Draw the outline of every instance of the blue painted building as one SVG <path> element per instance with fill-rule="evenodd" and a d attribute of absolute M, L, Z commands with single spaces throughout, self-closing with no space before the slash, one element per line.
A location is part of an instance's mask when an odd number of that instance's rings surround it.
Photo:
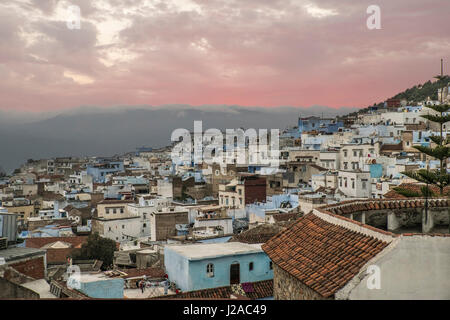
<path fill-rule="evenodd" d="M 167 273 L 170 281 L 175 283 L 183 291 L 190 291 L 227 286 L 232 284 L 261 281 L 273 279 L 273 273 L 271 261 L 267 255 L 261 250 L 261 244 L 249 244 L 237 242 L 229 242 L 225 243 L 213 243 L 186 245 L 169 245 L 164 248 L 164 261 Z"/>
<path fill-rule="evenodd" d="M 404 107 L 400 107 L 398 108 L 398 112 L 412 112 L 417 113 L 421 112 L 423 107 L 421 106 L 406 106 Z"/>
<path fill-rule="evenodd" d="M 124 279 L 120 278 L 111 278 L 107 277 L 102 274 L 81 274 L 81 275 L 73 277 L 69 279 L 71 286 L 79 291 L 92 298 L 107 299 L 122 299 L 124 296 Z"/>
<path fill-rule="evenodd" d="M 106 183 L 106 177 L 108 174 L 112 174 L 120 172 L 124 172 L 124 166 L 123 161 L 111 161 L 103 160 L 98 163 L 87 165 L 87 174 L 93 177 L 93 181 L 99 183 Z"/>
<path fill-rule="evenodd" d="M 312 117 L 302 118 L 298 118 L 298 129 L 300 133 L 314 130 L 319 132 L 326 133 L 331 133 L 338 132 L 340 128 L 343 128 L 344 126 L 343 122 L 333 118 L 324 118 L 313 116 Z"/>
<path fill-rule="evenodd" d="M 301 138 L 301 132 L 299 132 L 298 127 L 291 127 L 293 128 L 288 128 L 283 131 L 280 136 L 280 138 L 287 138 L 296 139 Z"/>
<path fill-rule="evenodd" d="M 265 220 L 266 215 L 266 211 L 271 211 L 281 209 L 287 210 L 288 211 L 298 207 L 298 194 L 292 193 L 294 194 L 287 193 L 268 196 L 265 202 L 257 202 L 250 204 L 246 205 L 246 214 L 249 218 L 253 215 L 262 221 Z"/>

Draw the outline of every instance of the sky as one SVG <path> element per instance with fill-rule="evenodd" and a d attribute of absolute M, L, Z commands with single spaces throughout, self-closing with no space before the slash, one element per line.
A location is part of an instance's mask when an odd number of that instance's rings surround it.
<path fill-rule="evenodd" d="M 70 0 L 1 0 L 0 8 L 0 111 L 43 112 L 73 109 L 88 105 L 103 107 L 123 105 L 164 105 L 168 104 L 261 106 L 265 107 L 294 106 L 364 107 L 384 100 L 407 88 L 429 80 L 440 71 L 440 59 L 450 62 L 450 0 L 224 0 Z M 374 4 L 380 7 L 381 29 L 369 29 L 367 7 Z M 74 4 L 80 8 L 80 28 L 69 28 L 67 22 L 73 18 L 71 8 Z"/>

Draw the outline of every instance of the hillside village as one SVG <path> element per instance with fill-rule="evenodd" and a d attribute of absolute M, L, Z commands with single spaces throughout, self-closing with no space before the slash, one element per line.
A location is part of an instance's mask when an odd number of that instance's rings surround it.
<path fill-rule="evenodd" d="M 423 185 L 403 172 L 439 168 L 440 161 L 418 151 L 414 146 L 434 146 L 431 136 L 440 134 L 440 125 L 421 117 L 435 112 L 429 106 L 450 103 L 448 77 L 445 86 L 419 102 L 406 97 L 422 98 L 421 94 L 403 94 L 344 117 L 299 117 L 295 127 L 281 128 L 279 139 L 280 154 L 278 167 L 262 164 L 199 164 L 173 161 L 171 154 L 173 145 L 157 149 L 147 147 L 116 157 L 30 159 L 13 173 L 0 178 L 0 298 L 145 299 L 371 299 L 450 299 L 450 210 L 449 189 L 431 186 L 431 194 L 424 196 L 421 192 Z M 367 284 L 371 265 L 377 265 L 381 276 L 379 289 L 371 290 Z M 443 125 L 444 138 L 450 131 L 450 122 Z"/>

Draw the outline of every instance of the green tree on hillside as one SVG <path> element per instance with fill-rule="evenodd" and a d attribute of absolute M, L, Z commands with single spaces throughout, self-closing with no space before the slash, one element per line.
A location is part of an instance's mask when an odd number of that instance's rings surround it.
<path fill-rule="evenodd" d="M 431 157 L 439 160 L 440 164 L 439 168 L 431 170 L 427 167 L 427 169 L 422 169 L 415 171 L 404 172 L 404 174 L 418 181 L 427 184 L 421 189 L 423 196 L 430 196 L 432 193 L 428 185 L 436 185 L 439 189 L 440 196 L 444 196 L 444 188 L 450 183 L 450 176 L 447 172 L 447 160 L 450 156 L 450 150 L 449 146 L 450 140 L 448 136 L 444 138 L 443 131 L 443 125 L 450 121 L 450 115 L 449 113 L 450 105 L 444 104 L 441 96 L 441 105 L 431 105 L 427 107 L 435 111 L 433 113 L 421 116 L 431 122 L 438 123 L 440 127 L 440 134 L 430 136 L 430 138 L 433 143 L 428 146 L 414 146 L 417 150 Z M 438 81 L 442 82 L 447 78 L 444 76 L 436 76 Z"/>

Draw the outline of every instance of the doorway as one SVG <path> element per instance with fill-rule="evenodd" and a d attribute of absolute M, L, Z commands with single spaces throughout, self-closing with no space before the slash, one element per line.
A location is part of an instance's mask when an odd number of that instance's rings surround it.
<path fill-rule="evenodd" d="M 230 265 L 230 284 L 239 284 L 240 282 L 240 267 L 239 263 L 234 263 Z"/>

